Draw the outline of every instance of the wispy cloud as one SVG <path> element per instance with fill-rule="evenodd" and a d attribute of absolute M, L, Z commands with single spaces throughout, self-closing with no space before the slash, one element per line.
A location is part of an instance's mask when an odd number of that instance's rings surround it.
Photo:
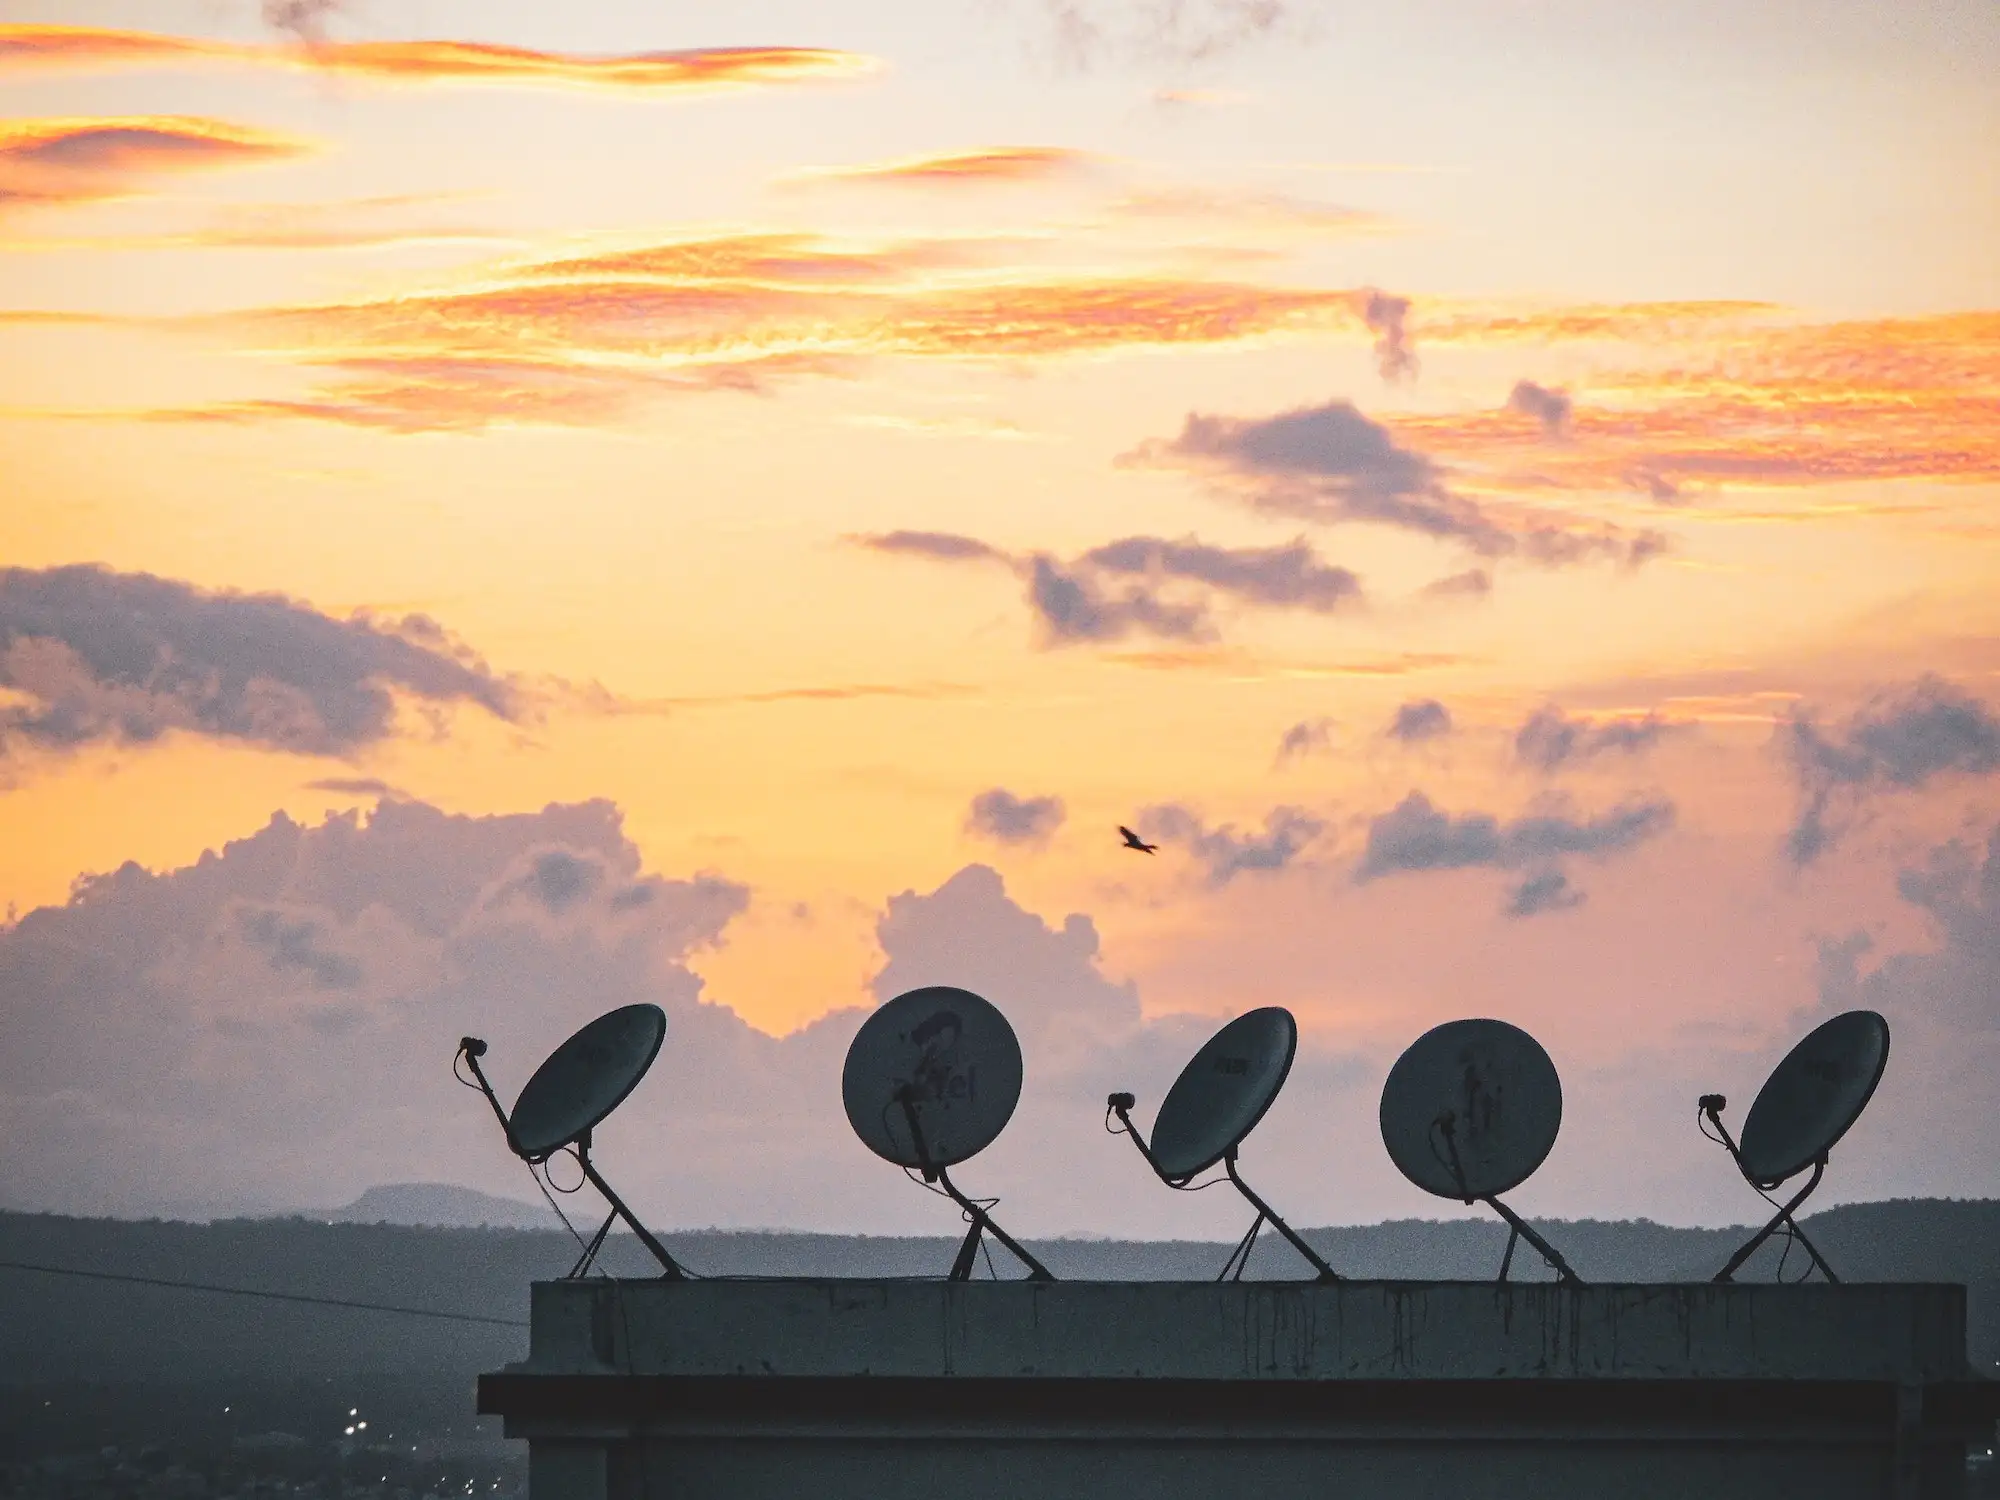
<path fill-rule="evenodd" d="M 1323 820 L 1297 807 L 1279 807 L 1266 814 L 1262 830 L 1239 831 L 1233 823 L 1210 828 L 1197 813 L 1177 803 L 1146 808 L 1138 818 L 1140 830 L 1151 839 L 1185 848 L 1201 867 L 1207 884 L 1218 889 L 1245 872 L 1278 872 L 1293 864 L 1327 829 Z"/>
<path fill-rule="evenodd" d="M 1564 766 L 1608 754 L 1638 755 L 1656 746 L 1664 737 L 1691 727 L 1666 719 L 1657 713 L 1595 721 L 1568 716 L 1558 705 L 1550 704 L 1538 709 L 1525 720 L 1515 735 L 1515 754 L 1522 763 L 1548 775 Z"/>
<path fill-rule="evenodd" d="M 1113 200 L 1108 210 L 1115 218 L 1320 239 L 1388 233 L 1400 227 L 1393 220 L 1372 211 L 1306 199 L 1282 192 L 1234 190 L 1194 186 L 1140 188 Z M 1365 323 L 1372 298 L 1381 294 L 1362 294 L 1357 304 Z"/>
<path fill-rule="evenodd" d="M 1096 160 L 1090 153 L 1063 147 L 1039 146 L 995 146 L 969 149 L 846 166 L 804 168 L 788 174 L 780 181 L 797 184 L 825 183 L 863 185 L 959 187 L 1044 182 L 1072 176 Z"/>
<path fill-rule="evenodd" d="M 301 251 L 367 249 L 431 243 L 508 241 L 509 236 L 430 216 L 415 222 L 397 222 L 413 208 L 431 212 L 448 198 L 431 195 L 400 195 L 315 203 L 254 203 L 217 206 L 206 221 L 185 229 L 135 235 L 27 238 L 18 236 L 0 238 L 0 253 L 146 252 L 189 250 Z"/>
<path fill-rule="evenodd" d="M 715 235 L 496 264 L 439 289 L 347 301 L 257 309 L 185 325 L 223 333 L 321 376 L 306 394 L 136 411 L 127 415 L 175 422 L 317 420 L 399 432 L 471 432 L 501 424 L 613 425 L 639 404 L 672 392 L 765 389 L 776 380 L 845 375 L 881 359 L 1054 360 L 1136 349 L 1231 344 L 1358 324 L 1351 294 L 1191 276 L 1050 271 L 1036 278 L 994 261 L 994 245 L 948 237 L 866 241 L 775 233 Z"/>
<path fill-rule="evenodd" d="M 302 155 L 311 148 L 295 138 L 221 120 L 176 116 L 17 119 L 0 121 L 0 209 L 72 204 L 127 196 L 150 178 L 180 172 L 257 164 Z"/>
<path fill-rule="evenodd" d="M 1544 804 L 1508 822 L 1482 811 L 1454 815 L 1437 807 L 1423 792 L 1411 792 L 1399 805 L 1371 820 L 1363 856 L 1355 868 L 1354 879 L 1363 884 L 1388 875 L 1484 868 L 1530 868 L 1529 878 L 1509 895 L 1508 913 L 1522 916 L 1575 904 L 1582 898 L 1562 875 L 1557 862 L 1570 857 L 1602 859 L 1622 854 L 1670 830 L 1676 818 L 1673 803 L 1661 797 L 1634 799 L 1596 816 L 1575 817 L 1560 803 Z"/>
<path fill-rule="evenodd" d="M 226 63 L 331 73 L 390 83 L 477 83 L 516 86 L 558 86 L 655 92 L 685 92 L 801 82 L 862 74 L 877 66 L 872 59 L 846 52 L 794 47 L 735 47 L 604 55 L 580 55 L 453 40 L 346 42 L 315 38 L 302 45 L 259 45 L 144 32 L 66 26 L 0 25 L 0 72 L 33 70 L 94 71 L 117 68 L 176 68 L 199 64 Z"/>
<path fill-rule="evenodd" d="M 1087 67 L 1109 59 L 1175 65 L 1211 61 L 1264 39 L 1307 25 L 1316 0 L 1031 0 L 1040 10 L 1058 54 L 1072 66 Z"/>
<path fill-rule="evenodd" d="M 1125 537 L 1066 560 L 1041 552 L 1012 553 L 979 539 L 953 533 L 898 531 L 848 538 L 869 550 L 942 562 L 999 564 L 1019 577 L 1045 645 L 1110 643 L 1138 634 L 1172 641 L 1205 642 L 1218 636 L 1211 608 L 1218 598 L 1248 606 L 1330 613 L 1360 602 L 1360 581 L 1350 570 L 1325 562 L 1303 538 L 1272 547 L 1226 548 L 1189 538 Z"/>
<path fill-rule="evenodd" d="M 1973 311 L 1904 318 L 1809 323 L 1754 304 L 1669 305 L 1551 311 L 1522 318 L 1459 316 L 1423 325 L 1427 341 L 1477 344 L 1497 337 L 1618 342 L 1630 347 L 1626 368 L 1606 362 L 1581 396 L 1521 380 L 1501 407 L 1485 410 L 1398 418 L 1398 434 L 1504 488 L 1632 493 L 1688 509 L 1716 487 L 1790 487 L 1901 479 L 1990 481 L 2000 477 L 2000 311 Z M 1712 506 L 1707 513 L 1725 519 L 1730 511 Z"/>
<path fill-rule="evenodd" d="M 1486 558 L 1516 555 L 1549 566 L 1604 559 L 1635 565 L 1660 551 L 1665 540 L 1654 532 L 1629 533 L 1609 525 L 1582 525 L 1546 514 L 1502 515 L 1449 488 L 1443 471 L 1428 455 L 1403 445 L 1385 426 L 1366 417 L 1348 401 L 1338 400 L 1258 419 L 1190 413 L 1176 438 L 1150 441 L 1120 459 L 1122 464 L 1190 469 L 1257 509 L 1320 523 L 1365 522 L 1395 527 L 1461 545 Z"/>

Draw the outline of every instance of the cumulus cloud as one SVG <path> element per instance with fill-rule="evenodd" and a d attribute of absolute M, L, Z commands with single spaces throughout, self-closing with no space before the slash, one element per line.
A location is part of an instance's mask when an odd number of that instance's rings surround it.
<path fill-rule="evenodd" d="M 1524 378 L 1514 385 L 1507 402 L 1507 409 L 1531 417 L 1540 423 L 1548 436 L 1560 436 L 1567 432 L 1573 407 L 1572 401 L 1566 392 L 1542 386 Z"/>
<path fill-rule="evenodd" d="M 1215 599 L 1225 599 L 1249 606 L 1329 613 L 1359 601 L 1361 584 L 1350 570 L 1325 562 L 1302 537 L 1278 546 L 1230 548 L 1203 543 L 1194 538 L 1127 537 L 1096 547 L 1067 562 L 1045 553 L 1012 554 L 978 539 L 953 533 L 898 531 L 849 538 L 869 550 L 946 562 L 996 563 L 1007 567 L 1025 582 L 1027 601 L 1047 645 L 1116 641 L 1136 633 L 1170 640 L 1207 641 L 1217 634 L 1210 610 Z"/>
<path fill-rule="evenodd" d="M 967 831 L 1007 844 L 1037 844 L 1045 842 L 1065 820 L 1066 810 L 1062 799 L 1052 796 L 1020 797 L 1004 788 L 995 787 L 973 798 L 966 820 Z"/>
<path fill-rule="evenodd" d="M 339 620 L 281 596 L 206 591 L 178 581 L 86 565 L 39 570 L 0 569 L 0 684 L 18 701 L 0 706 L 0 757 L 23 746 L 58 753 L 96 742 L 146 743 L 178 730 L 303 754 L 346 755 L 393 733 L 397 691 L 436 705 L 470 702 L 505 720 L 518 716 L 514 688 L 429 618 L 415 614 L 391 621 L 361 615 Z"/>
<path fill-rule="evenodd" d="M 1433 698 L 1407 701 L 1399 707 L 1385 734 L 1405 744 L 1413 744 L 1449 735 L 1453 728 L 1452 716 L 1446 706 Z"/>
<path fill-rule="evenodd" d="M 1277 763 L 1281 765 L 1292 759 L 1330 750 L 1335 721 L 1324 716 L 1301 721 L 1290 726 L 1281 737 L 1276 756 Z"/>
<path fill-rule="evenodd" d="M 1507 822 L 1483 811 L 1453 815 L 1436 806 L 1423 792 L 1411 792 L 1399 805 L 1371 820 L 1364 852 L 1353 877 L 1361 884 L 1391 874 L 1483 868 L 1532 868 L 1536 874 L 1514 893 L 1510 906 L 1546 910 L 1580 899 L 1566 883 L 1557 886 L 1548 877 L 1560 873 L 1555 863 L 1566 856 L 1601 859 L 1624 853 L 1670 829 L 1676 816 L 1672 802 L 1658 797 L 1630 800 L 1594 817 L 1573 817 L 1559 805 L 1549 805 Z"/>
<path fill-rule="evenodd" d="M 1411 305 L 1409 299 L 1371 289 L 1361 294 L 1361 313 L 1366 326 L 1378 336 L 1375 351 L 1379 373 L 1385 381 L 1394 382 L 1414 376 L 1419 365 L 1411 344 L 1407 321 Z"/>
<path fill-rule="evenodd" d="M 1175 439 L 1150 441 L 1122 458 L 1121 463 L 1196 469 L 1225 483 L 1257 509 L 1325 524 L 1360 522 L 1386 525 L 1459 544 L 1486 558 L 1516 555 L 1550 567 L 1607 559 L 1635 567 L 1665 546 L 1658 533 L 1629 534 L 1607 526 L 1583 531 L 1548 519 L 1527 518 L 1505 522 L 1447 486 L 1442 470 L 1428 457 L 1399 443 L 1389 431 L 1342 399 L 1261 418 L 1238 418 L 1190 413 Z"/>
<path fill-rule="evenodd" d="M 1297 807 L 1279 807 L 1266 814 L 1262 831 L 1239 832 L 1233 823 L 1209 828 L 1194 811 L 1175 803 L 1147 808 L 1140 816 L 1139 827 L 1151 839 L 1184 847 L 1201 866 L 1210 887 L 1221 888 L 1242 873 L 1279 871 L 1289 866 L 1327 829 L 1324 821 Z"/>
<path fill-rule="evenodd" d="M 1929 851 L 1923 862 L 1900 872 L 1896 886 L 1902 899 L 1926 914 L 1939 939 L 1929 951 L 1891 955 L 1865 976 L 1858 961 L 1873 945 L 1866 934 L 1822 947 L 1821 986 L 1823 1001 L 1837 1011 L 1865 1005 L 1898 1019 L 1926 1020 L 1947 1030 L 2000 1033 L 2000 824 L 1995 824 L 1981 840 L 1955 839 Z"/>
<path fill-rule="evenodd" d="M 1547 775 L 1571 763 L 1613 752 L 1634 755 L 1648 751 L 1666 736 L 1685 727 L 1651 712 L 1639 718 L 1614 719 L 1596 723 L 1567 716 L 1560 707 L 1550 704 L 1532 713 L 1515 734 L 1515 751 L 1519 761 Z"/>
<path fill-rule="evenodd" d="M 283 816 L 183 868 L 154 873 L 132 865 L 80 881 L 68 903 L 31 912 L 0 932 L 0 1114 L 11 1139 L 50 1151 L 57 1168 L 10 1154 L 0 1173 L 0 1200 L 127 1211 L 164 1198 L 310 1203 L 413 1175 L 460 1180 L 486 1156 L 478 1122 L 445 1072 L 457 1034 L 489 1035 L 501 1076 L 517 1087 L 540 1054 L 592 1013 L 629 999 L 657 999 L 682 1033 L 702 1031 L 707 1012 L 685 958 L 715 938 L 748 897 L 743 887 L 712 877 L 673 881 L 644 873 L 609 804 L 552 807 L 534 815 L 454 818 L 418 802 L 390 802 L 305 827 Z"/>
<path fill-rule="evenodd" d="M 1809 707 L 1799 709 L 1781 731 L 1781 742 L 1797 779 L 1800 797 L 1799 813 L 1787 841 L 1787 854 L 1799 867 L 1811 863 L 1835 843 L 1864 801 L 1883 792 L 1917 790 L 1948 774 L 1984 776 L 2000 770 L 2000 719 L 1982 702 L 1939 676 L 1927 675 L 1910 684 L 1880 692 L 1838 728 L 1824 730 Z"/>
<path fill-rule="evenodd" d="M 303 1207 L 346 1202 L 374 1183 L 432 1179 L 520 1195 L 527 1187 L 481 1102 L 449 1077 L 456 1039 L 471 1033 L 491 1043 L 485 1066 L 507 1104 L 547 1051 L 584 1021 L 616 1005 L 651 1001 L 668 1012 L 667 1044 L 647 1079 L 596 1137 L 597 1162 L 656 1228 L 790 1226 L 848 1231 L 957 1233 L 956 1218 L 856 1143 L 841 1112 L 841 1059 L 868 1002 L 926 984 L 958 984 L 990 997 L 1014 1022 L 1027 1062 L 1024 1097 L 1006 1136 L 961 1175 L 971 1189 L 1008 1195 L 1003 1220 L 1018 1233 L 1185 1225 L 1188 1210 L 1122 1149 L 1092 1149 L 1109 1089 L 1136 1086 L 1156 1101 L 1215 1018 L 1145 1018 L 1134 985 L 1104 973 L 1096 926 L 1081 912 L 1046 920 L 1016 904 L 993 869 L 968 865 L 936 889 L 889 898 L 876 926 L 881 968 L 848 1006 L 780 1039 L 752 1027 L 708 992 L 692 966 L 727 935 L 749 892 L 717 874 L 675 878 L 647 872 L 608 802 L 468 818 L 406 801 L 305 826 L 284 817 L 181 868 L 150 872 L 134 865 L 80 882 L 72 898 L 0 928 L 0 1203 L 95 1213 Z M 1309 1100 L 1354 1083 L 1353 1066 L 1305 1041 L 1290 1091 Z"/>

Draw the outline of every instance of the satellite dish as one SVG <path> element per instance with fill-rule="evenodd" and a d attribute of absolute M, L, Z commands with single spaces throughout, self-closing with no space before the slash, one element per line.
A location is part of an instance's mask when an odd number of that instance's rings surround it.
<path fill-rule="evenodd" d="M 1566 1283 L 1578 1284 L 1578 1279 L 1560 1255 L 1498 1198 L 1533 1175 L 1552 1150 L 1559 1130 L 1562 1108 L 1560 1079 L 1545 1049 L 1524 1030 L 1497 1019 L 1469 1019 L 1447 1022 L 1423 1034 L 1401 1055 L 1385 1081 L 1378 1113 L 1384 1146 L 1400 1171 L 1415 1185 L 1437 1196 L 1487 1204 L 1509 1224 L 1511 1232 L 1500 1275 L 1506 1279 L 1517 1239 L 1527 1238 Z"/>
<path fill-rule="evenodd" d="M 1151 1143 L 1146 1142 L 1129 1118 L 1136 1101 L 1131 1093 L 1115 1093 L 1107 1100 L 1107 1118 L 1114 1113 L 1145 1159 L 1171 1188 L 1185 1189 L 1193 1177 L 1222 1162 L 1228 1178 L 1257 1210 L 1256 1218 L 1231 1255 L 1218 1279 L 1240 1279 L 1263 1224 L 1269 1221 L 1314 1266 L 1322 1280 L 1340 1279 L 1327 1263 L 1246 1185 L 1235 1169 L 1240 1144 L 1259 1123 L 1283 1087 L 1297 1048 L 1297 1027 L 1291 1012 L 1281 1007 L 1264 1007 L 1246 1013 L 1227 1023 L 1196 1052 L 1169 1091 L 1155 1119 Z"/>
<path fill-rule="evenodd" d="M 611 1212 L 570 1271 L 572 1279 L 588 1272 L 614 1223 L 621 1217 L 662 1266 L 665 1279 L 684 1280 L 685 1272 L 603 1178 L 590 1157 L 591 1133 L 632 1093 L 657 1057 L 666 1033 L 666 1015 L 657 1005 L 641 1003 L 622 1007 L 596 1018 L 571 1036 L 544 1061 L 522 1089 L 511 1117 L 503 1110 L 479 1063 L 488 1045 L 476 1037 L 462 1037 L 459 1050 L 501 1124 L 510 1148 L 533 1168 L 565 1148 L 573 1153 L 585 1176 L 610 1204 Z"/>
<path fill-rule="evenodd" d="M 970 1200 L 949 1180 L 948 1169 L 972 1157 L 996 1140 L 1014 1113 L 1024 1080 L 1022 1054 L 1014 1030 L 996 1006 L 970 991 L 946 985 L 907 991 L 884 1003 L 863 1023 L 849 1046 L 842 1077 L 843 1102 L 849 1122 L 862 1143 L 878 1156 L 939 1185 L 962 1209 L 971 1224 L 948 1278 L 969 1280 L 984 1233 L 989 1232 L 1029 1268 L 1031 1280 L 1054 1280 L 1046 1268 L 991 1220 L 988 1202 Z"/>
<path fill-rule="evenodd" d="M 1866 1108 L 1886 1068 L 1890 1037 L 1886 1020 L 1876 1012 L 1850 1011 L 1823 1023 L 1793 1048 L 1770 1075 L 1745 1118 L 1739 1152 L 1743 1173 L 1766 1188 L 1774 1187 L 1826 1157 Z"/>
<path fill-rule="evenodd" d="M 1797 1224 L 1792 1214 L 1818 1186 L 1832 1150 L 1865 1110 L 1885 1071 L 1891 1037 L 1886 1019 L 1872 1010 L 1855 1010 L 1832 1017 L 1795 1045 L 1769 1076 L 1746 1117 L 1740 1144 L 1732 1140 L 1719 1115 L 1727 1102 L 1723 1095 L 1703 1095 L 1698 1105 L 1701 1117 L 1716 1127 L 1714 1136 L 1729 1150 L 1742 1175 L 1762 1194 L 1811 1167 L 1813 1176 L 1765 1227 L 1736 1253 L 1714 1280 L 1724 1283 L 1782 1223 L 1830 1283 L 1839 1279 Z"/>
<path fill-rule="evenodd" d="M 1284 1084 L 1296 1050 L 1297 1030 L 1293 1015 L 1282 1007 L 1264 1007 L 1235 1018 L 1209 1039 L 1184 1068 L 1162 1104 L 1154 1124 L 1150 1148 L 1157 1170 L 1168 1179 L 1190 1179 L 1233 1153 L 1264 1116 Z"/>
<path fill-rule="evenodd" d="M 898 1166 L 918 1169 L 946 1168 L 968 1160 L 999 1137 L 1018 1103 L 1023 1077 L 1022 1053 L 1012 1027 L 996 1007 L 970 991 L 943 985 L 908 991 L 883 1004 L 864 1023 L 850 1045 L 842 1075 L 843 1102 L 852 1128 L 871 1151 Z"/>
<path fill-rule="evenodd" d="M 583 1137 L 613 1112 L 640 1082 L 658 1054 L 666 1032 L 666 1014 L 655 1004 L 634 1004 L 609 1012 L 586 1025 L 551 1054 L 523 1088 L 510 1118 L 517 1151 L 531 1161 L 540 1160 Z"/>

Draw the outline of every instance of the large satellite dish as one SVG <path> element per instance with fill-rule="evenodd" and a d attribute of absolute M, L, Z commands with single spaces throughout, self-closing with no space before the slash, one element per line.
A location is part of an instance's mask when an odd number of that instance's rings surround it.
<path fill-rule="evenodd" d="M 476 1037 L 462 1037 L 459 1050 L 500 1123 L 510 1148 L 534 1169 L 564 1149 L 573 1153 L 584 1175 L 609 1203 L 611 1211 L 570 1272 L 573 1278 L 588 1272 L 614 1223 L 621 1217 L 661 1265 L 665 1279 L 682 1280 L 686 1273 L 604 1179 L 589 1156 L 593 1132 L 638 1086 L 660 1051 L 666 1032 L 666 1015 L 656 1004 L 634 1004 L 608 1012 L 584 1026 L 550 1054 L 522 1089 L 511 1117 L 501 1106 L 479 1063 L 488 1045 Z"/>
<path fill-rule="evenodd" d="M 1559 1253 L 1498 1198 L 1530 1177 L 1550 1154 L 1560 1127 L 1562 1105 L 1559 1075 L 1544 1048 L 1524 1030 L 1497 1019 L 1468 1019 L 1445 1023 L 1421 1035 L 1400 1057 L 1385 1081 L 1378 1114 L 1384 1145 L 1399 1170 L 1418 1187 L 1437 1196 L 1487 1204 L 1509 1224 L 1510 1234 L 1499 1276 L 1506 1279 L 1518 1239 L 1526 1238 L 1567 1284 L 1580 1281 Z"/>
<path fill-rule="evenodd" d="M 967 1198 L 949 1179 L 948 1171 L 993 1143 L 1011 1118 L 1022 1088 L 1023 1062 L 1017 1037 L 1003 1014 L 983 997 L 958 987 L 932 986 L 905 992 L 882 1004 L 862 1025 L 849 1047 L 842 1075 L 843 1102 L 851 1126 L 864 1145 L 880 1157 L 937 1185 L 961 1207 L 970 1225 L 950 1273 L 950 1280 L 969 1280 L 984 1233 L 989 1232 L 1029 1268 L 1030 1279 L 1053 1280 L 1046 1268 L 991 1220 L 987 1204 Z"/>
<path fill-rule="evenodd" d="M 1830 1283 L 1839 1279 L 1798 1225 L 1792 1215 L 1820 1183 L 1832 1149 L 1859 1118 L 1872 1097 L 1886 1068 L 1890 1039 L 1887 1020 L 1875 1011 L 1855 1010 L 1832 1017 L 1799 1042 L 1774 1069 L 1746 1115 L 1740 1144 L 1732 1139 L 1720 1116 L 1727 1099 L 1719 1093 L 1701 1096 L 1698 1115 L 1715 1128 L 1713 1137 L 1725 1145 L 1745 1179 L 1762 1195 L 1811 1167 L 1812 1177 L 1749 1242 L 1740 1248 L 1714 1280 L 1726 1283 L 1757 1248 L 1783 1225 L 1789 1238 L 1798 1242 Z"/>
<path fill-rule="evenodd" d="M 1131 1093 L 1114 1093 L 1107 1101 L 1107 1114 L 1116 1116 L 1145 1159 L 1171 1188 L 1185 1189 L 1194 1177 L 1221 1162 L 1229 1179 L 1258 1213 L 1226 1263 L 1217 1279 L 1240 1279 L 1263 1225 L 1269 1221 L 1313 1265 L 1322 1280 L 1340 1279 L 1327 1263 L 1245 1184 L 1235 1167 L 1241 1143 L 1259 1123 L 1283 1087 L 1296 1050 L 1298 1028 L 1290 1011 L 1280 1007 L 1265 1007 L 1245 1013 L 1226 1024 L 1203 1045 L 1184 1068 L 1157 1112 L 1150 1144 L 1129 1119 L 1137 1100 Z"/>
<path fill-rule="evenodd" d="M 531 1161 L 540 1160 L 584 1137 L 623 1102 L 644 1076 L 660 1050 L 666 1031 L 666 1017 L 657 1005 L 635 1004 L 609 1012 L 586 1025 L 558 1048 L 531 1077 L 518 1098 L 510 1119 L 516 1150 Z"/>

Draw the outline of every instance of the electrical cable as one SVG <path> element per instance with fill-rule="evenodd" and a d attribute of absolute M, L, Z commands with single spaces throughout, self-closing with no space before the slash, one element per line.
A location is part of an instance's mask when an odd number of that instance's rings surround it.
<path fill-rule="evenodd" d="M 512 1327 L 529 1327 L 528 1321 L 371 1302 L 236 1287 L 119 1273 L 112 1273 L 0 1259 L 0 1268 L 60 1276 L 152 1286 L 157 1287 L 430 1318 L 442 1320 Z"/>

